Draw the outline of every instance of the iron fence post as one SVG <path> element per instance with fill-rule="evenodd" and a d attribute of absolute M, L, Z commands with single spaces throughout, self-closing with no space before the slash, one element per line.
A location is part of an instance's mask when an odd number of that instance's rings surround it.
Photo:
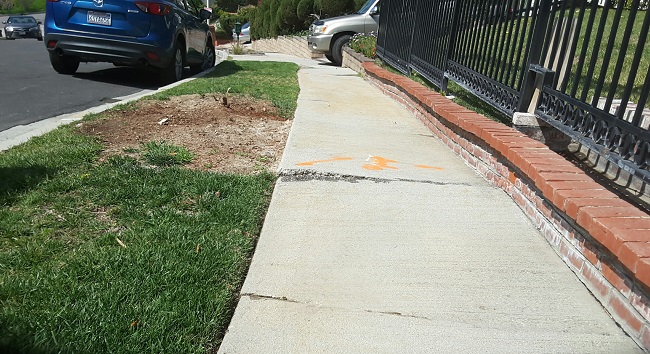
<path fill-rule="evenodd" d="M 412 26 L 410 36 L 410 43 L 408 48 L 408 52 L 406 56 L 406 67 L 408 75 L 408 76 L 412 76 L 411 55 L 413 51 L 414 40 L 415 34 L 416 20 L 417 22 L 417 15 L 415 15 L 415 11 L 414 11 L 412 19 Z M 419 0 L 415 0 L 414 4 L 413 4 L 412 8 L 416 9 L 419 8 Z"/>
<path fill-rule="evenodd" d="M 554 0 L 539 0 L 540 3 L 534 29 L 526 67 L 525 79 L 521 89 L 519 103 L 516 111 L 523 112 L 528 110 L 536 88 L 535 83 L 540 70 L 533 70 L 533 66 L 537 67 L 540 64 L 543 53 L 543 45 L 551 16 L 552 12 L 552 7 Z"/>
<path fill-rule="evenodd" d="M 447 53 L 445 60 L 444 59 L 445 66 L 442 70 L 445 74 L 443 77 L 441 84 L 441 91 L 446 95 L 448 95 L 448 83 L 449 79 L 447 75 L 447 65 L 448 61 L 452 58 L 455 48 L 455 44 L 457 39 L 458 29 L 458 25 L 460 14 L 460 8 L 459 3 L 463 0 L 453 0 L 453 16 L 451 28 L 451 32 L 448 44 Z"/>

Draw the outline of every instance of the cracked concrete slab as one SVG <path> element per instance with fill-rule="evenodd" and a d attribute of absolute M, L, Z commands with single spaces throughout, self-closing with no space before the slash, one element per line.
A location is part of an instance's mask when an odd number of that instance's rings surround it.
<path fill-rule="evenodd" d="M 434 181 L 444 183 L 478 183 L 483 180 L 473 171 L 465 167 L 461 159 L 435 139 L 427 128 L 400 105 L 384 96 L 380 91 L 359 77 L 341 76 L 340 71 L 346 69 L 319 66 L 300 69 L 299 76 L 301 88 L 298 107 L 279 170 L 307 169 L 317 172 L 393 180 Z"/>
<path fill-rule="evenodd" d="M 468 183 L 439 182 L 430 180 L 417 180 L 397 178 L 396 179 L 376 178 L 364 176 L 343 175 L 334 173 L 321 172 L 309 170 L 282 170 L 280 176 L 281 181 L 286 182 L 301 182 L 317 180 L 322 181 L 338 182 L 357 183 L 360 181 L 369 181 L 378 183 L 404 182 L 443 185 L 462 185 L 469 186 Z"/>
<path fill-rule="evenodd" d="M 240 320 L 231 324 L 230 331 L 236 333 L 255 331 L 249 336 L 240 338 L 237 342 L 227 340 L 221 345 L 220 353 L 498 353 L 502 354 L 537 353 L 553 353 L 598 354 L 627 353 L 628 344 L 624 337 L 611 337 L 606 332 L 595 335 L 569 332 L 549 326 L 547 331 L 534 337 L 524 333 L 519 334 L 527 338 L 526 344 L 504 325 L 499 328 L 489 328 L 489 323 L 482 325 L 469 317 L 451 323 L 448 317 L 425 319 L 386 313 L 355 311 L 333 307 L 320 307 L 309 304 L 267 300 L 242 297 L 237 310 L 241 312 Z M 575 345 L 567 351 L 567 342 Z"/>

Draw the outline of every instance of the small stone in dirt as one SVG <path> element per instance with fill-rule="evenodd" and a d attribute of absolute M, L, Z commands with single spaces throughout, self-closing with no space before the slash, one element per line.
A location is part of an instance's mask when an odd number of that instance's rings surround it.
<path fill-rule="evenodd" d="M 157 123 L 160 125 L 164 125 L 168 124 L 169 118 L 164 118 Z"/>

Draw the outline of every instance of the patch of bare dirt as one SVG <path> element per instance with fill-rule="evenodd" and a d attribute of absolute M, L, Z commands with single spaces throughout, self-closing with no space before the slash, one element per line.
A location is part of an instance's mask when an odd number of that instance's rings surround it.
<path fill-rule="evenodd" d="M 186 166 L 190 168 L 215 172 L 247 174 L 266 170 L 272 172 L 277 169 L 292 122 L 279 116 L 277 110 L 270 102 L 241 96 L 227 96 L 220 94 L 174 96 L 167 101 L 145 100 L 137 102 L 134 110 L 113 111 L 105 113 L 103 117 L 94 121 L 82 123 L 79 128 L 82 133 L 99 137 L 105 144 L 104 157 L 119 154 L 137 155 L 142 143 L 153 141 L 162 141 L 187 148 L 195 155 L 192 163 Z"/>

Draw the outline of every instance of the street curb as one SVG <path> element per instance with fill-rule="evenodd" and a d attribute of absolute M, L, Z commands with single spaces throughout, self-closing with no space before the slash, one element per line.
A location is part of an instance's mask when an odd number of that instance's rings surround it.
<path fill-rule="evenodd" d="M 85 115 L 100 113 L 119 105 L 135 101 L 145 97 L 153 95 L 205 76 L 215 70 L 217 66 L 227 58 L 227 53 L 218 53 L 216 57 L 218 61 L 213 68 L 204 71 L 193 76 L 159 88 L 155 90 L 146 90 L 130 95 L 115 98 L 119 101 L 104 104 L 81 111 L 60 115 L 29 124 L 16 126 L 0 132 L 0 152 L 11 148 L 27 141 L 34 137 L 42 135 L 57 128 L 62 125 L 69 124 L 81 120 Z"/>

